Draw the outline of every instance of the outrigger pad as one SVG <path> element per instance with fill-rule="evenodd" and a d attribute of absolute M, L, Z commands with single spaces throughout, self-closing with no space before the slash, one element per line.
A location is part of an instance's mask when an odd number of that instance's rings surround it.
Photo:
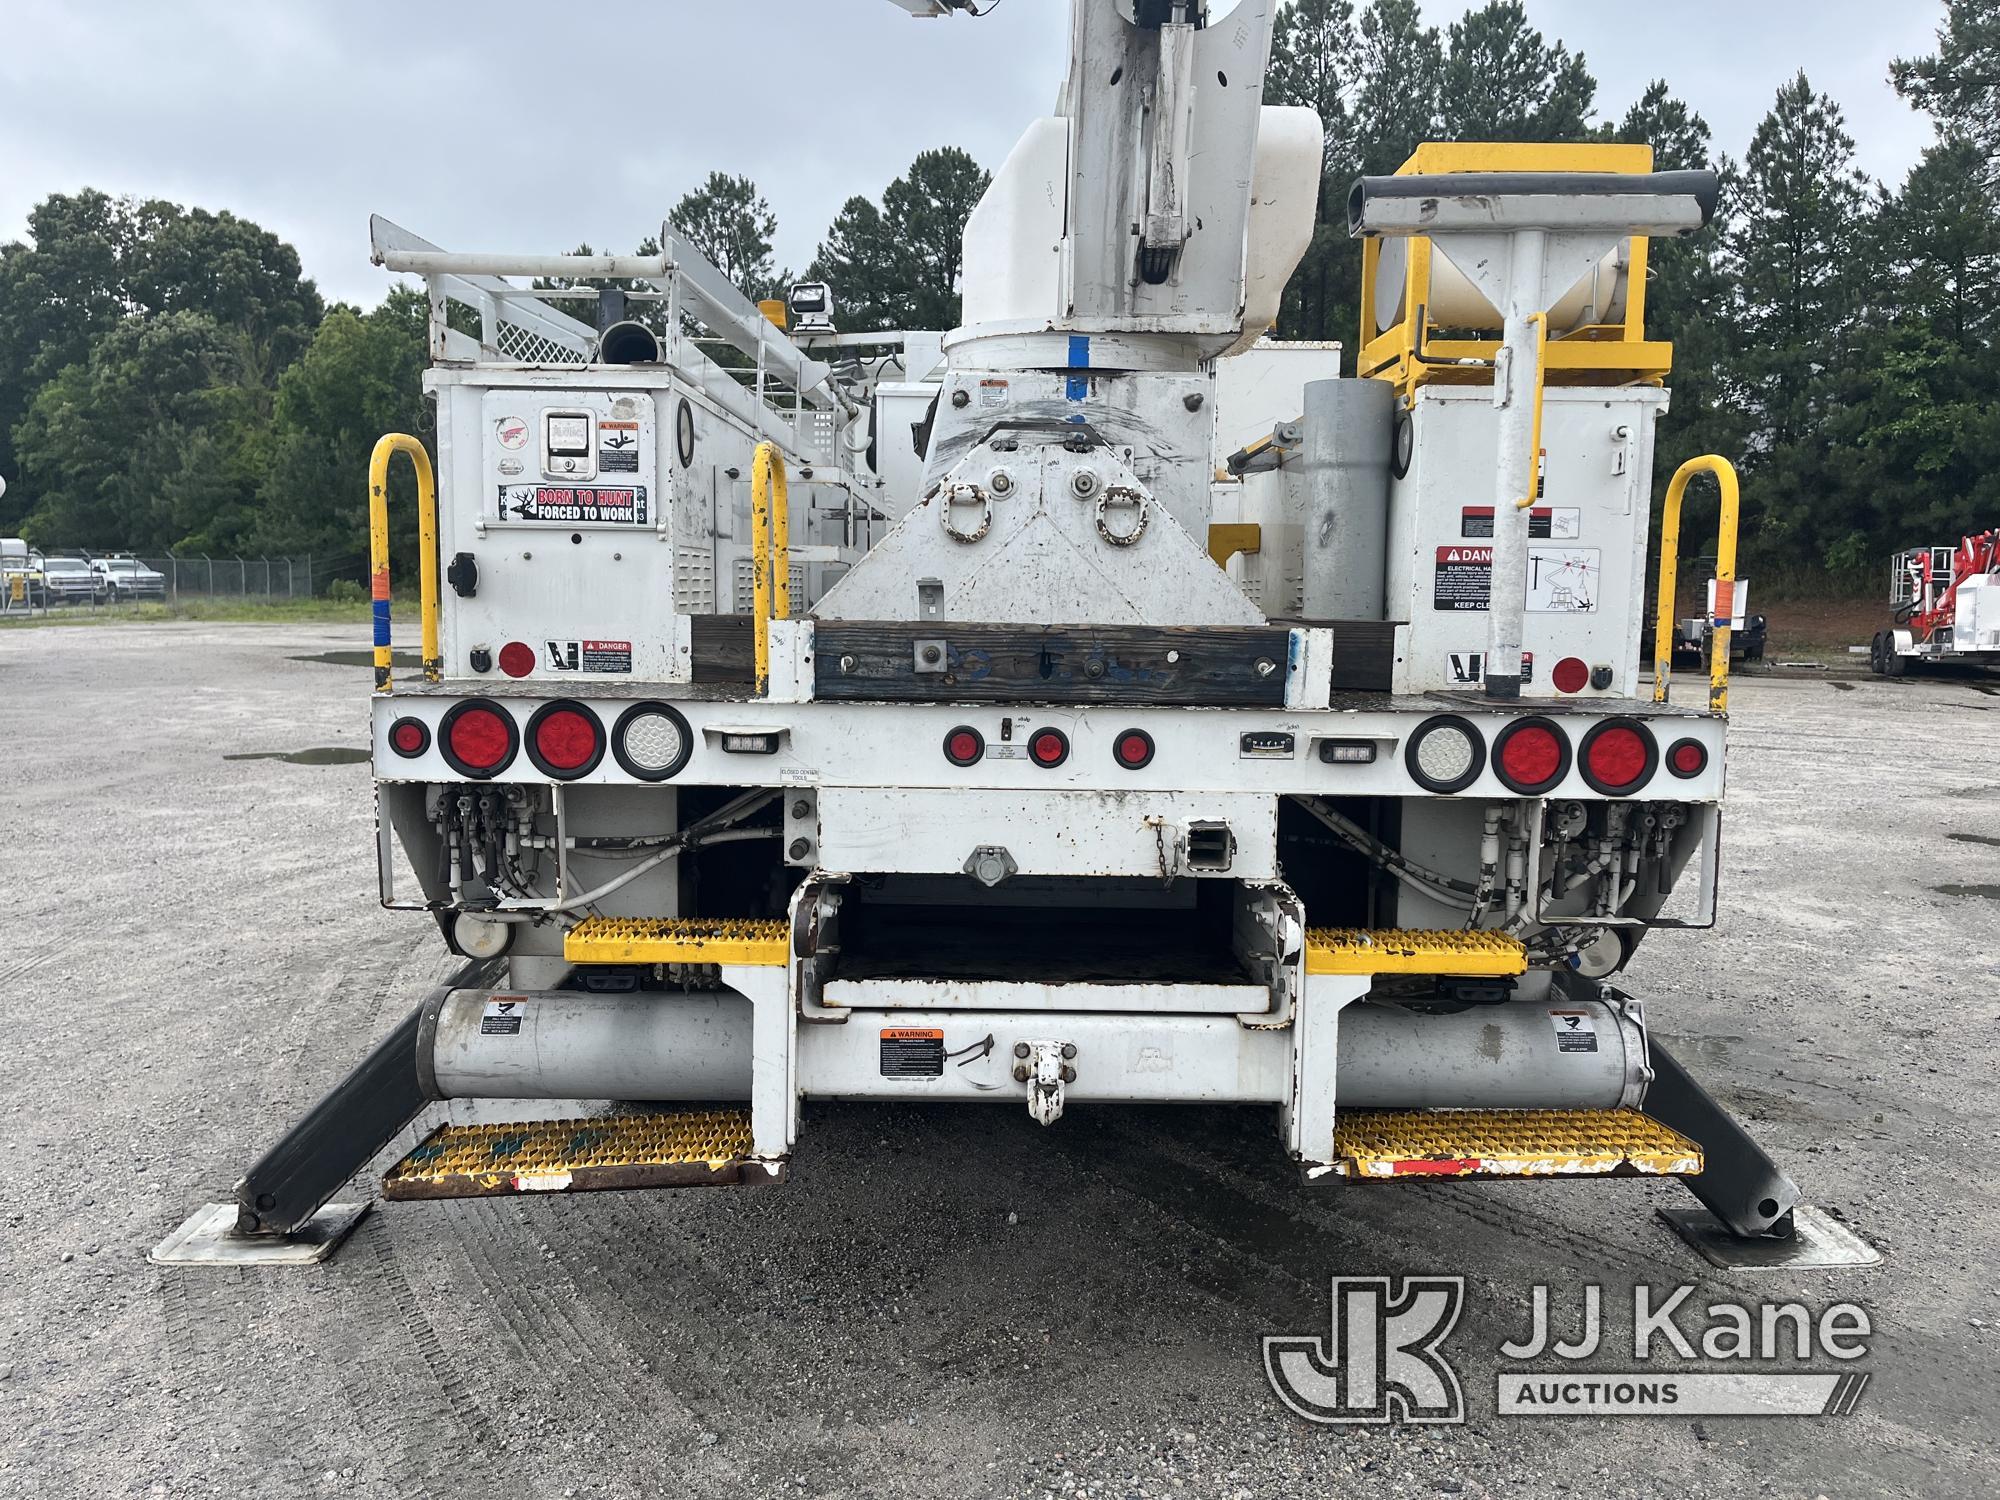
<path fill-rule="evenodd" d="M 1828 1269 L 1876 1265 L 1881 1261 L 1881 1253 L 1848 1228 L 1817 1208 L 1799 1203 L 1789 1212 L 1793 1233 L 1788 1237 L 1766 1236 L 1744 1237 L 1735 1235 L 1706 1208 L 1657 1209 L 1660 1218 L 1712 1264 L 1723 1269 Z"/>
<path fill-rule="evenodd" d="M 212 1202 L 203 1206 L 148 1253 L 153 1264 L 172 1266 L 306 1265 L 323 1261 L 332 1254 L 371 1206 L 369 1201 L 330 1203 L 320 1208 L 292 1233 L 284 1236 L 245 1234 L 238 1230 L 238 1204 Z"/>
<path fill-rule="evenodd" d="M 748 1108 L 716 1108 L 580 1119 L 440 1126 L 382 1177 L 382 1193 L 385 1199 L 408 1200 L 711 1185 L 751 1186 L 784 1181 L 786 1164 L 754 1157 Z"/>

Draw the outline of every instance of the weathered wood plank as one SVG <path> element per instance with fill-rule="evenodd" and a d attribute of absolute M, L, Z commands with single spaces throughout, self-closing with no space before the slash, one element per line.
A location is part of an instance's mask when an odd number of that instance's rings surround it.
<path fill-rule="evenodd" d="M 690 617 L 692 662 L 692 679 L 697 683 L 752 683 L 755 676 L 753 618 L 748 615 L 722 614 L 697 614 Z"/>

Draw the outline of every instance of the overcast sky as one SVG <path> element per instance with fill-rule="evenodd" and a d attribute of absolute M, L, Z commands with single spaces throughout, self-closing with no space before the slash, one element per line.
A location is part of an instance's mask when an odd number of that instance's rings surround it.
<path fill-rule="evenodd" d="M 779 216 L 779 263 L 802 270 L 840 203 L 853 192 L 876 196 L 923 148 L 958 144 L 993 168 L 1030 118 L 1051 109 L 1065 60 L 1067 0 L 1003 0 L 989 18 L 916 21 L 883 0 L 646 0 L 557 5 L 498 0 L 0 0 L 0 241 L 24 234 L 28 209 L 49 193 L 86 187 L 235 211 L 290 239 L 327 295 L 372 305 L 389 281 L 367 263 L 367 215 L 377 211 L 449 249 L 554 252 L 578 243 L 629 251 L 711 168 L 753 176 Z M 1708 119 L 1721 145 L 1739 158 L 1776 88 L 1800 66 L 1843 105 L 1863 169 L 1897 181 L 1929 139 L 1928 127 L 1885 83 L 1889 58 L 1930 51 L 1942 5 L 1917 0 L 1526 0 L 1532 22 L 1583 55 L 1600 84 L 1598 113 L 1616 118 L 1652 77 L 1664 77 Z M 1470 7 L 1463 0 L 1423 0 L 1427 20 L 1442 25 Z"/>

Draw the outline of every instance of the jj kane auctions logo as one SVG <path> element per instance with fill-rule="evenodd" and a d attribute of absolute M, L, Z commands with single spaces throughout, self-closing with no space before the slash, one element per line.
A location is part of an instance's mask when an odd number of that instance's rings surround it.
<path fill-rule="evenodd" d="M 1574 1362 L 1619 1357 L 1607 1335 L 1603 1288 L 1583 1285 L 1568 1339 L 1559 1335 L 1549 1286 L 1533 1287 L 1528 1332 L 1497 1347 L 1502 1361 L 1557 1360 L 1555 1368 L 1498 1370 L 1495 1408 L 1502 1415 L 1844 1415 L 1854 1410 L 1870 1376 L 1850 1366 L 1866 1354 L 1872 1326 L 1865 1308 L 1843 1301 L 1816 1312 L 1800 1302 L 1693 1305 L 1694 1287 L 1683 1285 L 1663 1294 L 1644 1284 L 1633 1288 L 1628 1346 L 1635 1369 L 1568 1368 Z M 1262 1341 L 1266 1375 L 1280 1400 L 1301 1418 L 1320 1423 L 1459 1423 L 1466 1419 L 1464 1389 L 1444 1347 L 1460 1321 L 1465 1301 L 1464 1277 L 1406 1277 L 1397 1288 L 1388 1277 L 1341 1277 L 1332 1279 L 1330 1336 L 1268 1336 Z M 1698 1360 L 1718 1368 L 1683 1369 L 1677 1362 Z M 1800 1368 L 1835 1361 L 1836 1368 Z"/>

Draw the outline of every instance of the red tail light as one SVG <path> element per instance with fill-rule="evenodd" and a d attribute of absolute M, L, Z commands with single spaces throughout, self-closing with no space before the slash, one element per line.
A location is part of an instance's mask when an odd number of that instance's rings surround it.
<path fill-rule="evenodd" d="M 1707 767 L 1709 756 L 1707 748 L 1700 741 L 1689 738 L 1678 741 L 1667 751 L 1666 762 L 1668 770 L 1677 777 L 1690 778 L 1700 774 Z"/>
<path fill-rule="evenodd" d="M 605 736 L 601 722 L 588 707 L 571 701 L 559 700 L 542 706 L 530 719 L 526 735 L 529 758 L 545 775 L 564 780 L 580 777 L 595 769 L 604 754 Z"/>
<path fill-rule="evenodd" d="M 1029 739 L 1029 753 L 1035 763 L 1045 768 L 1053 768 L 1061 765 L 1068 757 L 1071 746 L 1066 735 L 1059 729 L 1048 727 L 1035 730 Z"/>
<path fill-rule="evenodd" d="M 537 660 L 533 648 L 522 642 L 507 642 L 500 649 L 497 660 L 502 672 L 513 678 L 527 677 L 534 670 Z"/>
<path fill-rule="evenodd" d="M 518 732 L 511 716 L 497 704 L 485 699 L 466 699 L 448 710 L 441 722 L 438 737 L 439 748 L 447 762 L 462 775 L 478 779 L 486 779 L 505 769 L 513 760 L 519 745 Z"/>
<path fill-rule="evenodd" d="M 1650 730 L 1638 719 L 1614 718 L 1601 721 L 1584 736 L 1579 753 L 1580 769 L 1586 781 L 1598 792 L 1608 795 L 1626 795 L 1640 788 L 1653 775 L 1658 763 L 1658 747 Z"/>
<path fill-rule="evenodd" d="M 979 731 L 969 726 L 957 726 L 947 733 L 943 747 L 946 758 L 955 766 L 968 767 L 982 760 L 985 749 L 983 737 Z"/>
<path fill-rule="evenodd" d="M 1130 729 L 1120 734 L 1114 745 L 1114 757 L 1118 764 L 1127 769 L 1137 770 L 1149 764 L 1155 754 L 1155 744 L 1151 735 L 1144 730 Z"/>
<path fill-rule="evenodd" d="M 1560 693 L 1573 694 L 1583 691 L 1589 685 L 1590 671 L 1588 664 L 1580 658 L 1568 657 L 1558 660 L 1551 673 L 1551 683 Z"/>
<path fill-rule="evenodd" d="M 420 720 L 408 716 L 397 720 L 391 725 L 388 734 L 389 746 L 398 754 L 406 758 L 414 758 L 421 755 L 429 748 L 431 737 L 428 727 Z"/>
<path fill-rule="evenodd" d="M 1553 789 L 1569 772 L 1572 752 L 1566 735 L 1556 722 L 1536 715 L 1512 720 L 1496 737 L 1493 749 L 1493 765 L 1498 778 L 1510 789 L 1522 795 L 1541 795 Z"/>

